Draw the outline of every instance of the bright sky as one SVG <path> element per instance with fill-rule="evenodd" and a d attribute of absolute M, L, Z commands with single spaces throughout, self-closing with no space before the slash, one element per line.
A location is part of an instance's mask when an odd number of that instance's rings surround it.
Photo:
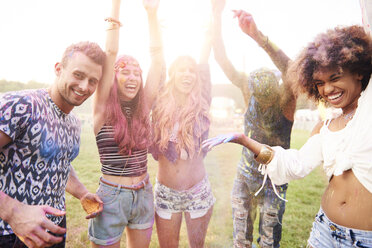
<path fill-rule="evenodd" d="M 1 0 L 0 5 L 0 79 L 27 82 L 31 80 L 46 83 L 52 83 L 54 79 L 54 65 L 60 58 L 65 48 L 72 43 L 84 40 L 95 41 L 104 48 L 105 36 L 105 24 L 104 19 L 110 12 L 111 0 Z M 227 0 L 223 18 L 223 34 L 228 56 L 238 70 L 244 70 L 248 72 L 263 66 L 274 68 L 268 56 L 246 35 L 238 28 L 237 19 L 233 19 L 232 9 L 243 9 L 253 14 L 258 28 L 287 53 L 289 57 L 294 57 L 302 47 L 318 33 L 339 25 L 361 24 L 361 12 L 358 0 Z M 197 59 L 210 15 L 210 0 L 160 0 L 159 18 L 162 23 L 164 46 L 168 66 L 174 58 L 179 55 L 189 54 Z M 120 53 L 130 54 L 138 59 L 145 73 L 149 65 L 147 20 L 141 0 L 122 0 L 121 16 L 120 20 L 123 24 L 120 35 Z M 210 62 L 213 83 L 228 83 L 211 54 Z"/>

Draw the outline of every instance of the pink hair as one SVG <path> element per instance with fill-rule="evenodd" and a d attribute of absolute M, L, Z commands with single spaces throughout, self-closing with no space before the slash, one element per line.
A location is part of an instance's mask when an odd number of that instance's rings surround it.
<path fill-rule="evenodd" d="M 149 143 L 149 112 L 144 95 L 143 82 L 141 76 L 141 85 L 136 97 L 131 101 L 137 101 L 133 110 L 132 108 L 132 121 L 129 125 L 127 118 L 121 109 L 123 104 L 118 93 L 118 83 L 116 73 L 115 75 L 113 85 L 111 89 L 109 98 L 106 104 L 107 106 L 107 124 L 114 126 L 114 138 L 119 147 L 119 152 L 123 154 L 131 154 L 132 150 L 144 149 L 148 147 Z M 115 68 L 125 65 L 125 63 L 138 63 L 133 57 L 126 55 L 121 55 L 115 63 Z"/>
<path fill-rule="evenodd" d="M 160 152 L 164 153 L 166 151 L 171 134 L 176 122 L 179 122 L 178 142 L 176 145 L 176 149 L 179 155 L 182 148 L 186 150 L 191 158 L 196 155 L 195 146 L 201 144 L 195 144 L 194 136 L 200 140 L 202 133 L 209 128 L 209 117 L 208 113 L 209 109 L 209 103 L 203 96 L 202 88 L 203 89 L 202 84 L 207 82 L 202 82 L 198 73 L 197 74 L 197 82 L 187 99 L 187 103 L 182 106 L 182 108 L 177 108 L 176 105 L 177 100 L 173 94 L 175 85 L 175 74 L 179 66 L 186 61 L 191 61 L 197 73 L 197 65 L 194 59 L 188 56 L 183 56 L 177 58 L 170 67 L 169 72 L 169 80 L 159 95 L 157 102 L 152 114 L 153 124 L 153 133 L 155 145 L 159 148 Z M 174 118 L 178 114 L 178 119 Z"/>

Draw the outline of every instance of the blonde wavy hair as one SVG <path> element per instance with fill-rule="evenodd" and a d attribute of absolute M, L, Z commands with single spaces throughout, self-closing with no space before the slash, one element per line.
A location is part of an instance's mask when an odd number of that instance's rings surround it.
<path fill-rule="evenodd" d="M 179 155 L 182 148 L 188 152 L 190 158 L 194 157 L 197 153 L 196 148 L 200 146 L 201 136 L 209 127 L 210 122 L 209 117 L 209 105 L 208 100 L 203 97 L 203 83 L 198 72 L 196 62 L 192 57 L 186 56 L 180 56 L 171 65 L 168 73 L 169 75 L 169 80 L 162 88 L 159 94 L 158 99 L 152 113 L 153 133 L 153 139 L 154 145 L 158 147 L 159 151 L 163 154 L 167 149 L 169 141 L 174 127 L 178 121 L 179 127 L 177 137 L 176 150 Z M 196 83 L 194 87 L 187 98 L 187 102 L 181 107 L 177 107 L 177 100 L 174 94 L 175 88 L 175 75 L 179 67 L 186 63 L 191 63 L 196 74 Z"/>

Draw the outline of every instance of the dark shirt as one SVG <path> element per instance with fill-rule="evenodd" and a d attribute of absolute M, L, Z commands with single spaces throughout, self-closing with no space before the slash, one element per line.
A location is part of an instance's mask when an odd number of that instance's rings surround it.
<path fill-rule="evenodd" d="M 248 81 L 248 86 L 252 93 L 249 99 L 248 107 L 244 116 L 244 131 L 245 135 L 261 143 L 271 146 L 281 146 L 287 150 L 290 146 L 290 139 L 293 122 L 288 120 L 283 114 L 281 106 L 278 102 L 263 110 L 256 98 L 255 91 L 260 90 L 262 95 L 262 93 L 270 83 L 263 81 L 268 80 L 277 80 L 271 76 L 261 76 L 265 72 L 262 70 L 258 70 L 250 74 Z M 243 147 L 242 153 L 242 157 L 238 165 L 238 169 L 247 177 L 251 177 L 262 176 L 260 172 L 258 171 L 259 165 L 254 159 L 254 154 L 247 148 Z M 274 91 L 267 95 L 271 99 L 280 99 L 279 91 Z"/>

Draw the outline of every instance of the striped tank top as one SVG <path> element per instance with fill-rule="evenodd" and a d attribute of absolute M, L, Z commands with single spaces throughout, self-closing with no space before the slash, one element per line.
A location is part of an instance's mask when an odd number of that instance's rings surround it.
<path fill-rule="evenodd" d="M 101 166 L 101 172 L 106 175 L 123 176 L 130 177 L 139 176 L 147 172 L 147 149 L 139 150 L 134 150 L 131 155 L 123 155 L 119 153 L 119 148 L 117 144 L 114 139 L 114 130 L 112 126 L 108 126 L 104 125 L 100 130 L 96 136 L 96 141 L 100 158 Z"/>

